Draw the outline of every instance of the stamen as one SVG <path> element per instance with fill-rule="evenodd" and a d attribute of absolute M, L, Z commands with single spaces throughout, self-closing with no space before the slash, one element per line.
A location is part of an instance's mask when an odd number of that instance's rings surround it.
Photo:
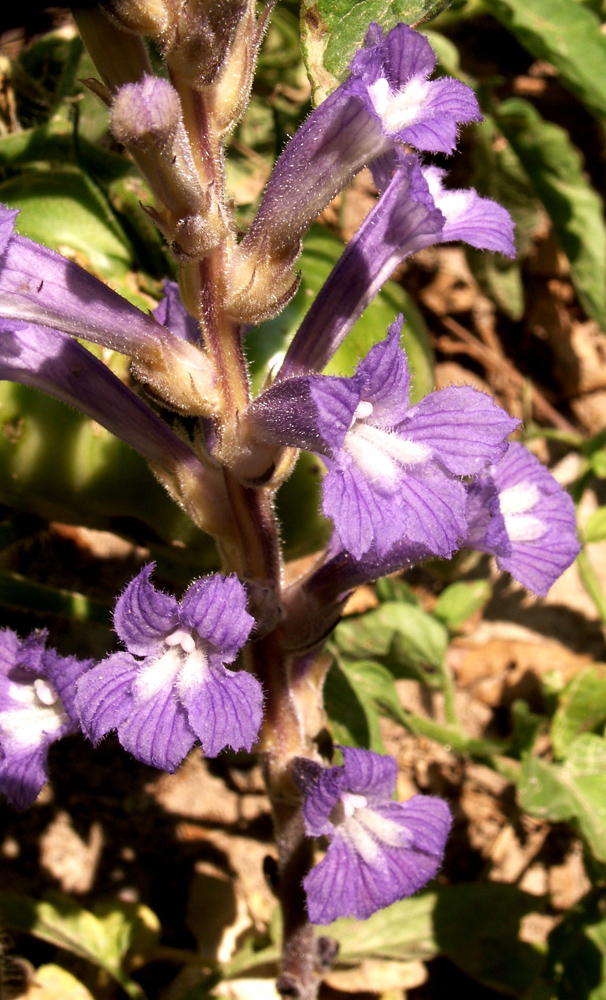
<path fill-rule="evenodd" d="M 53 686 L 45 678 L 37 678 L 33 683 L 33 688 L 38 701 L 43 705 L 49 707 L 53 706 L 58 700 L 58 696 Z"/>
<path fill-rule="evenodd" d="M 354 412 L 354 420 L 363 420 L 371 416 L 374 410 L 373 404 L 369 401 L 362 400 L 357 406 Z"/>
<path fill-rule="evenodd" d="M 366 808 L 367 804 L 367 799 L 362 795 L 349 792 L 343 792 L 341 796 L 341 800 L 343 807 L 345 818 L 351 818 L 353 815 L 356 809 Z"/>
<path fill-rule="evenodd" d="M 196 647 L 195 639 L 194 639 L 190 631 L 183 629 L 177 629 L 177 630 L 165 638 L 165 644 L 170 647 L 181 646 L 182 650 L 187 654 L 193 653 Z"/>

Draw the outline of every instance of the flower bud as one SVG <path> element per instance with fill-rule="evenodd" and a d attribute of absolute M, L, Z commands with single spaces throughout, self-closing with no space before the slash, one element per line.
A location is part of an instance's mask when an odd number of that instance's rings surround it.
<path fill-rule="evenodd" d="M 175 221 L 196 213 L 203 209 L 207 200 L 196 170 L 188 139 L 182 122 L 179 96 L 169 82 L 147 74 L 140 83 L 122 86 L 115 98 L 112 109 L 110 127 L 116 139 L 128 147 L 147 179 L 156 198 L 169 212 L 171 219 L 161 212 L 156 213 L 158 224 L 169 241 L 173 240 Z"/>
<path fill-rule="evenodd" d="M 181 108 L 178 94 L 167 80 L 146 74 L 140 83 L 127 84 L 118 91 L 113 104 L 111 119 L 111 130 L 116 139 L 126 146 L 143 143 L 150 140 L 164 150 L 174 139 L 181 119 Z"/>

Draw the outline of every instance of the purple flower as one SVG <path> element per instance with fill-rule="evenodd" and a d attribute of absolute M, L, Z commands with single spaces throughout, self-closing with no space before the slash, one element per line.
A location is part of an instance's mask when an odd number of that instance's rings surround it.
<path fill-rule="evenodd" d="M 262 690 L 258 680 L 244 670 L 232 671 L 224 665 L 232 662 L 248 638 L 254 622 L 246 610 L 246 591 L 236 577 L 210 576 L 192 583 L 181 601 L 156 589 L 149 580 L 154 566 L 150 563 L 130 582 L 117 602 L 114 617 L 115 630 L 129 652 L 113 653 L 81 679 L 76 702 L 83 731 L 96 743 L 114 728 L 123 747 L 144 763 L 173 772 L 197 740 L 201 741 L 206 756 L 215 756 L 226 747 L 251 749 L 262 720 Z"/>
<path fill-rule="evenodd" d="M 10 629 L 2 629 L 0 633 L 0 790 L 12 804 L 21 809 L 31 805 L 48 779 L 47 754 L 50 746 L 53 742 L 78 731 L 78 718 L 74 708 L 75 685 L 78 678 L 88 670 L 93 661 L 80 661 L 73 657 L 62 657 L 54 649 L 45 648 L 46 632 L 36 632 L 23 641 Z"/>
<path fill-rule="evenodd" d="M 311 870 L 304 880 L 309 916 L 312 923 L 327 924 L 340 917 L 368 918 L 372 913 L 414 893 L 435 876 L 440 867 L 451 822 L 448 806 L 440 798 L 418 795 L 403 803 L 392 801 L 397 779 L 397 763 L 392 757 L 384 757 L 369 751 L 343 747 L 344 765 L 319 770 L 305 797 L 303 811 L 307 835 L 316 837 L 327 836 L 331 841 L 325 858 Z"/>
<path fill-rule="evenodd" d="M 509 446 L 504 458 L 468 486 L 467 514 L 469 527 L 464 545 L 496 555 L 499 569 L 506 570 L 527 588 L 541 596 L 545 595 L 553 583 L 575 559 L 581 549 L 576 534 L 575 508 L 571 497 L 556 481 L 548 470 L 522 444 L 514 443 Z"/>
<path fill-rule="evenodd" d="M 435 555 L 450 556 L 466 532 L 465 487 L 457 477 L 477 474 L 505 453 L 505 438 L 518 425 L 490 397 L 469 387 L 451 387 L 430 394 L 412 408 L 409 402 L 409 373 L 405 354 L 399 347 L 401 319 L 390 327 L 387 339 L 374 346 L 350 379 L 315 375 L 279 381 L 256 400 L 248 413 L 252 432 L 265 440 L 307 449 L 321 455 L 329 471 L 323 482 L 323 511 L 333 519 L 340 546 L 358 560 L 369 552 L 380 558 L 400 541 L 425 547 Z"/>
<path fill-rule="evenodd" d="M 279 379 L 312 371 L 321 371 L 332 357 L 368 304 L 402 261 L 424 247 L 453 240 L 463 240 L 478 248 L 498 251 L 514 257 L 513 223 L 507 211 L 492 200 L 480 197 L 475 190 L 447 190 L 443 188 L 444 171 L 431 167 L 421 167 L 417 156 L 399 150 L 382 157 L 373 171 L 381 195 L 376 204 L 347 246 L 310 308 L 288 350 L 278 375 Z"/>
<path fill-rule="evenodd" d="M 229 293 L 231 311 L 251 323 L 271 310 L 269 304 L 261 305 L 262 292 L 275 311 L 293 290 L 294 275 L 291 269 L 300 250 L 300 239 L 320 212 L 363 166 L 371 163 L 403 142 L 423 151 L 450 153 L 454 150 L 459 123 L 482 120 L 473 90 L 454 79 L 427 80 L 435 65 L 435 57 L 427 40 L 405 24 L 399 24 L 383 39 L 381 27 L 371 24 L 364 49 L 354 56 L 349 77 L 316 109 L 286 146 L 274 169 L 251 229 L 233 256 Z"/>

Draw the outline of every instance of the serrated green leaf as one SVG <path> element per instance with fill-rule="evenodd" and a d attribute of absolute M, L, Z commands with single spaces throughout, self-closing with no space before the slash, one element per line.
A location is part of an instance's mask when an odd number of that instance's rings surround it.
<path fill-rule="evenodd" d="M 512 885 L 495 882 L 452 885 L 439 893 L 434 916 L 434 932 L 440 951 L 468 975 L 489 987 L 511 996 L 518 996 L 530 987 L 544 962 L 544 955 L 537 949 L 519 939 L 520 922 L 522 917 L 537 908 L 537 899 Z"/>
<path fill-rule="evenodd" d="M 491 594 L 491 587 L 487 580 L 478 580 L 470 582 L 457 582 L 447 587 L 440 596 L 433 610 L 433 614 L 449 628 L 455 631 L 469 618 L 483 607 L 489 599 Z"/>
<path fill-rule="evenodd" d="M 594 543 L 606 539 L 606 506 L 602 506 L 592 513 L 585 524 L 582 533 L 582 538 L 585 543 Z"/>
<path fill-rule="evenodd" d="M 122 962 L 125 952 L 120 949 L 125 941 L 124 933 L 116 934 L 116 923 L 108 922 L 107 911 L 103 922 L 69 897 L 57 892 L 49 892 L 41 902 L 15 893 L 0 893 L 0 927 L 25 932 L 97 964 L 113 977 L 133 1000 L 145 1000 L 143 990 L 122 971 Z M 137 919 L 133 912 L 133 922 Z M 121 903 L 116 907 L 121 910 Z"/>
<path fill-rule="evenodd" d="M 606 666 L 596 664 L 579 671 L 566 686 L 559 696 L 559 704 L 554 716 L 551 727 L 551 737 L 555 755 L 560 758 L 565 757 L 569 751 L 572 743 L 580 734 L 598 729 L 606 720 Z"/>
<path fill-rule="evenodd" d="M 567 759 L 561 764 L 552 764 L 532 756 L 527 756 L 523 761 L 519 787 L 520 802 L 523 809 L 539 818 L 556 822 L 567 821 L 572 822 L 586 840 L 596 859 L 601 862 L 606 862 L 606 741 L 601 737 L 585 733 L 574 740 L 570 745 Z"/>
<path fill-rule="evenodd" d="M 603 216 L 604 207 L 601 197 L 584 176 L 582 156 L 571 142 L 568 133 L 558 125 L 544 121 L 531 104 L 521 99 L 511 99 L 500 104 L 497 116 L 498 124 L 520 160 L 535 190 L 551 219 L 558 239 L 570 262 L 572 280 L 582 305 L 588 315 L 606 329 L 606 227 Z"/>
<path fill-rule="evenodd" d="M 365 356 L 373 344 L 386 337 L 388 327 L 399 313 L 403 313 L 405 321 L 402 333 L 401 342 L 407 353 L 412 375 L 411 399 L 415 402 L 434 389 L 433 358 L 428 331 L 420 312 L 403 289 L 392 281 L 388 281 L 357 322 L 325 370 L 329 374 L 352 375 L 360 358 Z M 302 274 L 301 285 L 295 297 L 280 315 L 250 331 L 246 338 L 245 349 L 250 362 L 252 382 L 255 393 L 261 391 L 270 373 L 279 367 L 287 348 L 302 320 L 344 249 L 343 244 L 321 226 L 314 226 L 306 238 L 300 263 Z"/>
<path fill-rule="evenodd" d="M 405 899 L 379 911 L 366 920 L 341 919 L 326 927 L 326 933 L 340 943 L 339 963 L 352 964 L 371 958 L 405 961 L 417 959 L 430 959 L 438 952 L 433 932 L 433 915 L 438 898 L 436 893 L 424 893 L 413 898 Z"/>
<path fill-rule="evenodd" d="M 314 102 L 318 104 L 345 78 L 352 58 L 356 51 L 362 47 L 369 24 L 376 21 L 386 32 L 400 22 L 412 25 L 431 19 L 449 6 L 452 0 L 352 0 L 303 0 L 301 7 L 301 17 L 303 52 L 313 91 Z"/>
<path fill-rule="evenodd" d="M 606 115 L 606 37 L 601 33 L 599 20 L 583 5 L 565 0 L 484 0 L 486 8 L 506 26 L 535 58 L 547 60 L 558 68 L 563 84 L 579 97 L 594 114 L 601 117 Z"/>

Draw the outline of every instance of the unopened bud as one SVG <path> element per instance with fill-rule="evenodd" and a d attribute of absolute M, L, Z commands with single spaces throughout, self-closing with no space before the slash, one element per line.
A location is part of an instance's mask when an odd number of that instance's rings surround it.
<path fill-rule="evenodd" d="M 105 7 L 109 14 L 121 27 L 136 33 L 154 36 L 162 35 L 168 26 L 170 13 L 164 0 L 105 0 Z"/>
<path fill-rule="evenodd" d="M 156 214 L 158 223 L 169 242 L 173 240 L 176 221 L 191 216 L 205 209 L 208 199 L 195 167 L 189 141 L 182 121 L 179 95 L 167 80 L 147 74 L 140 83 L 127 85 L 120 89 L 113 103 L 110 126 L 114 136 L 128 147 L 141 170 L 145 175 L 156 198 L 168 211 L 168 217 L 161 212 Z"/>
<path fill-rule="evenodd" d="M 163 149 L 174 140 L 181 118 L 181 111 L 179 95 L 169 82 L 159 77 L 146 75 L 140 83 L 127 84 L 118 91 L 113 104 L 110 123 L 111 130 L 116 139 L 126 146 L 138 144 L 150 139 Z"/>

